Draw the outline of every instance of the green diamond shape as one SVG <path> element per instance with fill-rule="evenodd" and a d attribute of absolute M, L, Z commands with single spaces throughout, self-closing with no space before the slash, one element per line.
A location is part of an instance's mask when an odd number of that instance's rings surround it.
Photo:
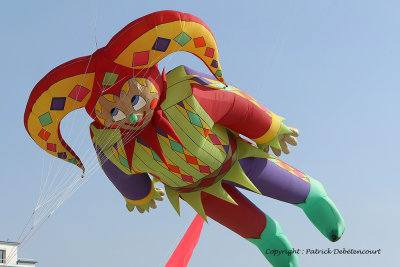
<path fill-rule="evenodd" d="M 78 161 L 74 158 L 67 160 L 71 163 L 76 164 L 77 162 Z"/>
<path fill-rule="evenodd" d="M 103 79 L 102 85 L 105 86 L 110 86 L 114 85 L 119 75 L 114 73 L 108 72 L 106 72 Z"/>
<path fill-rule="evenodd" d="M 199 115 L 195 114 L 190 111 L 187 110 L 187 113 L 189 117 L 191 123 L 199 127 L 203 127 L 200 119 Z"/>
<path fill-rule="evenodd" d="M 217 77 L 221 77 L 222 75 L 222 71 L 221 70 L 217 70 L 215 73 L 215 74 Z"/>
<path fill-rule="evenodd" d="M 122 165 L 128 168 L 129 168 L 129 166 L 128 162 L 122 155 L 118 154 L 119 156 L 119 160 Z"/>
<path fill-rule="evenodd" d="M 181 33 L 173 39 L 177 42 L 177 43 L 181 45 L 182 47 L 192 39 L 191 37 L 184 32 Z"/>
<path fill-rule="evenodd" d="M 151 151 L 153 155 L 153 157 L 156 161 L 163 162 L 159 156 L 152 150 Z"/>
<path fill-rule="evenodd" d="M 45 113 L 38 117 L 40 122 L 42 126 L 43 127 L 52 123 L 53 122 L 49 112 L 48 112 L 46 113 Z"/>
<path fill-rule="evenodd" d="M 181 153 L 184 153 L 183 147 L 178 143 L 175 141 L 170 139 L 169 142 L 170 140 L 171 147 L 173 150 Z"/>

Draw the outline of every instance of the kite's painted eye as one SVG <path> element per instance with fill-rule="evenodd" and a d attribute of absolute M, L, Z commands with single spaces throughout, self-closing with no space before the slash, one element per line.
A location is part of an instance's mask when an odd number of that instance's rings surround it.
<path fill-rule="evenodd" d="M 115 122 L 122 120 L 126 118 L 126 116 L 122 111 L 117 108 L 112 108 L 110 113 L 112 117 Z"/>
<path fill-rule="evenodd" d="M 133 96 L 131 100 L 132 106 L 133 107 L 135 111 L 137 111 L 144 107 L 146 104 L 146 102 L 143 97 L 139 96 L 140 95 L 136 95 L 134 96 Z"/>

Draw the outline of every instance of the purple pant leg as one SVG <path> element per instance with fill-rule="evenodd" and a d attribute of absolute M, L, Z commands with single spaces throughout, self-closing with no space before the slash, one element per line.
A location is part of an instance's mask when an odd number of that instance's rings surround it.
<path fill-rule="evenodd" d="M 310 184 L 273 163 L 265 158 L 255 158 L 246 158 L 239 160 L 242 168 L 248 177 L 259 190 L 264 195 L 275 199 L 294 204 L 303 203 L 308 195 L 310 190 Z"/>

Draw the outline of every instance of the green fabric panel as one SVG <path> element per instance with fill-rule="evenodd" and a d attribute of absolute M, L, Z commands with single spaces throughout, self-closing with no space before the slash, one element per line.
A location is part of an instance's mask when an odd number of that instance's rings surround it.
<path fill-rule="evenodd" d="M 177 133 L 188 150 L 199 159 L 212 168 L 217 169 L 226 158 L 226 154 L 217 148 L 195 129 L 186 118 L 181 113 L 176 107 L 172 107 L 164 112 Z"/>
<path fill-rule="evenodd" d="M 98 129 L 91 125 L 90 127 L 94 136 L 95 136 L 95 140 L 98 146 L 104 151 L 108 150 L 111 147 L 117 142 L 121 140 L 121 135 L 119 130 L 117 129 Z"/>
<path fill-rule="evenodd" d="M 167 84 L 168 88 L 169 88 L 178 83 L 184 80 L 187 80 L 187 74 L 183 65 L 182 65 L 173 69 L 166 74 Z"/>
<path fill-rule="evenodd" d="M 176 191 L 173 190 L 168 187 L 165 187 L 165 191 L 169 201 L 174 208 L 178 214 L 179 216 L 180 214 L 179 195 Z"/>
<path fill-rule="evenodd" d="M 266 215 L 267 224 L 265 229 L 261 234 L 260 238 L 246 238 L 247 240 L 256 245 L 271 264 L 273 266 L 289 266 L 298 267 L 298 259 L 296 254 L 294 253 L 291 254 L 285 253 L 275 255 L 272 253 L 266 253 L 266 251 L 279 251 L 288 252 L 294 249 L 293 248 L 286 236 L 283 232 L 278 222 Z"/>
<path fill-rule="evenodd" d="M 244 141 L 239 137 L 237 137 L 236 140 L 237 140 L 238 158 L 239 159 L 251 157 L 264 158 L 268 158 L 268 153 L 267 153 L 260 149 L 251 145 L 248 143 Z"/>
<path fill-rule="evenodd" d="M 192 109 L 196 111 L 199 116 L 207 123 L 210 128 L 213 128 L 214 124 L 214 122 L 208 114 L 202 107 L 194 96 L 192 94 L 192 96 L 184 100 L 192 107 Z"/>
<path fill-rule="evenodd" d="M 197 192 L 185 193 L 181 193 L 180 196 L 197 212 L 207 223 L 207 217 L 204 210 L 201 200 L 201 191 L 195 191 Z"/>
<path fill-rule="evenodd" d="M 345 229 L 345 224 L 344 220 L 339 211 L 333 202 L 327 194 L 322 184 L 318 181 L 310 177 L 309 176 L 310 184 L 310 191 L 304 203 L 296 204 L 294 205 L 301 208 L 313 224 L 325 237 L 334 242 L 338 240 L 342 235 Z"/>
<path fill-rule="evenodd" d="M 198 170 L 192 166 L 185 160 L 183 159 L 173 151 L 169 145 L 165 143 L 162 139 L 159 138 L 161 147 L 164 153 L 165 157 L 172 161 L 174 164 L 178 166 L 184 171 L 193 177 L 197 179 L 199 179 L 205 176 L 206 175 L 202 173 Z"/>
<path fill-rule="evenodd" d="M 181 67 L 176 68 L 167 74 L 167 82 L 168 88 L 166 93 L 166 97 L 161 106 L 162 109 L 166 109 L 171 106 L 172 106 L 188 97 L 192 95 L 192 89 L 189 82 L 185 71 L 183 66 L 179 66 Z"/>
<path fill-rule="evenodd" d="M 216 123 L 212 129 L 211 129 L 213 133 L 214 134 L 216 135 L 222 140 L 228 144 L 229 144 L 229 136 L 227 132 L 227 129 L 223 126 L 217 124 Z"/>
<path fill-rule="evenodd" d="M 185 182 L 179 177 L 174 174 L 167 169 L 166 169 L 154 160 L 141 146 L 142 145 L 137 145 L 135 148 L 135 154 L 137 151 L 138 158 L 146 165 L 150 172 L 151 172 L 158 176 L 165 182 L 169 185 L 175 187 L 188 185 L 189 184 Z"/>
<path fill-rule="evenodd" d="M 128 175 L 132 174 L 132 172 L 122 165 L 119 158 L 117 159 L 112 151 L 111 147 L 112 147 L 114 143 L 119 142 L 120 142 L 120 139 L 118 140 L 117 136 L 120 138 L 120 135 L 118 130 L 112 129 L 113 130 L 107 129 L 98 129 L 91 125 L 90 127 L 94 136 L 96 142 L 106 157 L 123 172 Z"/>

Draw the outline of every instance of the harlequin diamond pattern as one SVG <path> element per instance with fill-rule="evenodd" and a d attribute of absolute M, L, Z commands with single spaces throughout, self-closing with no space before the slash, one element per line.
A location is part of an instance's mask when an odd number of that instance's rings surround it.
<path fill-rule="evenodd" d="M 194 111 L 189 104 L 185 101 L 180 101 L 182 102 L 177 103 L 177 107 L 180 112 L 194 125 L 194 127 L 210 141 L 216 146 L 223 152 L 227 152 L 229 149 L 229 145 L 212 132 L 210 128 L 205 122 L 199 115 L 194 113 Z"/>
<path fill-rule="evenodd" d="M 207 137 L 210 131 L 210 128 L 204 120 L 197 114 L 195 112 L 191 107 L 186 101 L 182 101 L 176 104 L 178 105 L 176 106 L 180 112 L 191 122 L 200 133 L 206 137 Z"/>
<path fill-rule="evenodd" d="M 206 174 L 213 172 L 213 170 L 200 160 L 198 159 L 192 154 L 184 147 L 173 138 L 157 127 L 156 130 L 160 139 L 172 149 L 177 155 L 183 159 L 188 163 L 194 168 L 199 171 Z M 160 165 L 172 172 L 186 182 L 193 183 L 197 181 L 194 178 L 186 173 L 172 162 L 171 162 L 167 156 L 167 164 L 159 160 Z M 155 160 L 159 157 L 155 153 L 155 152 L 151 150 L 152 155 Z"/>
<path fill-rule="evenodd" d="M 118 142 L 111 147 L 113 153 L 115 157 L 121 164 L 121 165 L 125 167 L 129 170 L 130 170 L 129 162 L 128 161 Z"/>

